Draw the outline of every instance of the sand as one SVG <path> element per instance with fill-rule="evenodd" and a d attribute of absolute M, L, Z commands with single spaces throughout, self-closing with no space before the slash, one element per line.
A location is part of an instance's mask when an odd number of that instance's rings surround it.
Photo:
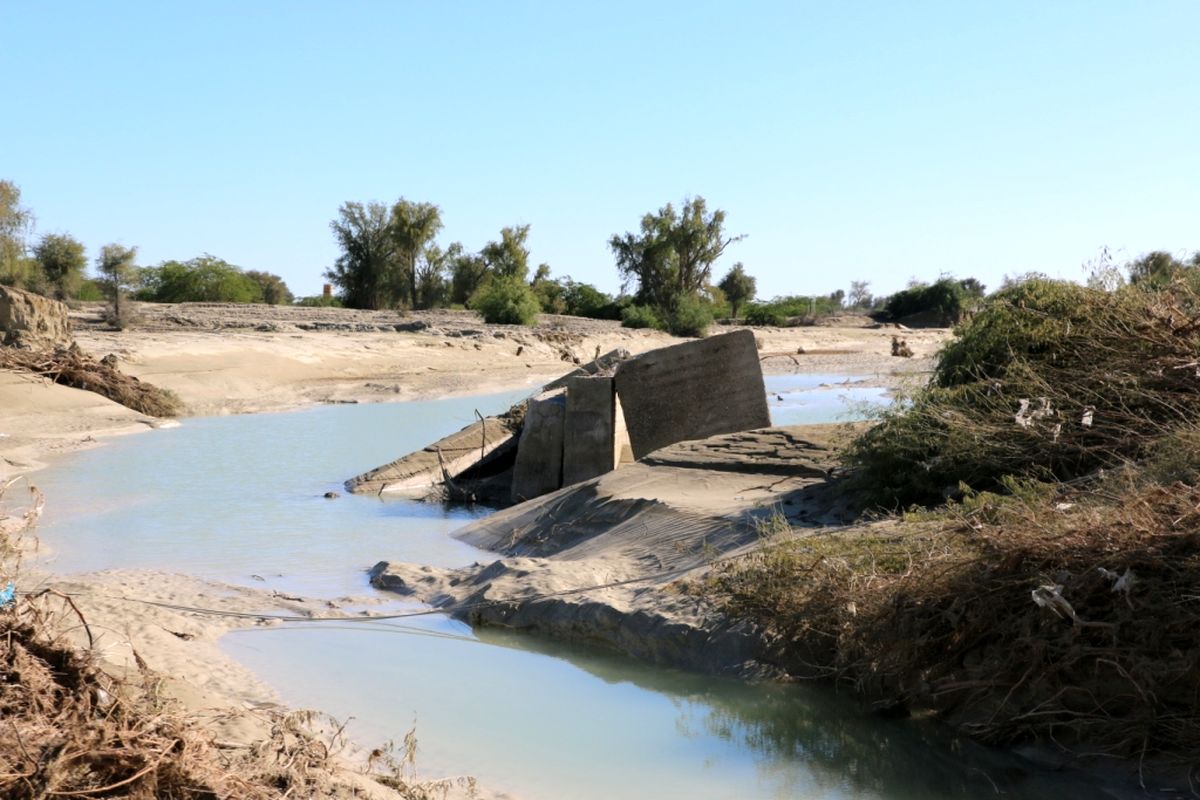
<path fill-rule="evenodd" d="M 72 312 L 77 343 L 96 356 L 115 353 L 122 371 L 177 392 L 192 415 L 264 412 L 320 403 L 399 401 L 539 386 L 597 353 L 622 347 L 636 353 L 679 341 L 659 332 L 626 330 L 613 323 L 544 315 L 536 327 L 487 326 L 470 312 L 398 313 L 189 304 L 166 306 L 145 304 L 141 326 L 121 333 L 103 330 L 95 307 Z M 105 662 L 115 670 L 130 669 L 135 649 L 150 667 L 169 678 L 169 691 L 193 709 L 210 715 L 219 738 L 246 743 L 261 735 L 263 720 L 257 713 L 279 702 L 273 691 L 220 651 L 216 641 L 233 626 L 256 623 L 242 618 L 205 616 L 127 601 L 129 597 L 238 612 L 326 615 L 342 613 L 322 599 L 284 601 L 256 588 L 218 584 L 181 573 L 118 571 L 66 577 L 24 568 L 21 589 L 51 587 L 73 594 L 98 639 Z M 36 482 L 36 470 L 59 455 L 100 443 L 105 437 L 143 431 L 164 424 L 93 394 L 22 375 L 0 372 L 0 482 L 24 475 Z M 921 378 L 930 366 L 930 357 L 949 335 L 943 330 L 910 331 L 873 327 L 864 318 L 852 318 L 835 327 L 754 329 L 768 373 L 812 372 L 865 376 L 883 386 Z M 691 507 L 697 520 L 731 519 L 803 485 L 770 485 L 780 475 L 706 471 L 700 482 L 694 469 L 677 464 L 652 467 L 654 480 L 635 486 L 633 473 L 606 488 L 629 502 L 658 502 L 670 507 Z M 650 562 L 694 557 L 691 540 L 685 547 L 670 535 L 677 518 L 669 518 L 661 553 L 642 545 L 633 553 L 616 537 L 607 552 L 594 541 L 585 568 L 606 575 L 634 575 Z M 890 357 L 892 335 L 905 336 L 917 358 Z M 23 495 L 12 489 L 5 501 L 9 513 L 20 513 Z M 551 573 L 546 580 L 577 584 L 585 575 Z M 379 602 L 368 596 L 334 601 L 339 606 Z"/>

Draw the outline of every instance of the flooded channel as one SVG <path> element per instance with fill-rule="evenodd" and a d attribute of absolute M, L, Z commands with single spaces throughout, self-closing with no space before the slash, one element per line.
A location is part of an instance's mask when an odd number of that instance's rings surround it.
<path fill-rule="evenodd" d="M 351 731 L 363 743 L 401 738 L 415 723 L 420 746 L 418 764 L 424 776 L 472 773 L 485 785 L 531 800 L 565 798 L 976 798 L 1095 797 L 1095 790 L 1032 770 L 1014 759 L 949 738 L 939 728 L 875 719 L 824 687 L 757 685 L 651 667 L 616 655 L 504 631 L 474 631 L 439 614 L 392 622 L 314 624 L 239 630 L 225 637 L 223 647 L 277 689 L 286 703 L 355 718 Z M 456 510 L 404 500 L 346 496 L 332 502 L 321 497 L 347 477 L 424 445 L 432 438 L 506 407 L 522 393 L 397 404 L 329 406 L 282 414 L 187 419 L 178 427 L 109 441 L 102 448 L 71 455 L 36 477 L 49 499 L 41 532 L 57 572 L 140 567 L 174 571 L 323 598 L 372 593 L 363 571 L 380 558 L 452 566 L 495 558 L 452 539 L 450 531 L 487 510 Z M 846 413 L 845 392 L 856 402 L 884 402 L 882 392 L 858 396 L 820 375 L 768 379 L 768 396 L 778 424 L 826 421 Z"/>

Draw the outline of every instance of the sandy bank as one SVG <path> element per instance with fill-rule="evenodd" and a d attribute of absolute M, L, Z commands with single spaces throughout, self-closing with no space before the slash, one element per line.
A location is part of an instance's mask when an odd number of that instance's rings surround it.
<path fill-rule="evenodd" d="M 667 447 L 643 461 L 597 478 L 504 510 L 457 531 L 457 538 L 503 555 L 493 563 L 452 570 L 383 561 L 372 569 L 372 584 L 429 603 L 471 623 L 527 630 L 565 639 L 598 643 L 655 663 L 746 677 L 782 676 L 768 661 L 762 636 L 743 623 L 732 623 L 702 598 L 679 591 L 679 582 L 704 573 L 719 558 L 733 557 L 757 545 L 761 527 L 776 512 L 804 524 L 823 524 L 837 520 L 838 512 L 823 486 L 834 455 L 830 445 L 841 429 L 837 426 L 797 426 L 721 436 Z"/>

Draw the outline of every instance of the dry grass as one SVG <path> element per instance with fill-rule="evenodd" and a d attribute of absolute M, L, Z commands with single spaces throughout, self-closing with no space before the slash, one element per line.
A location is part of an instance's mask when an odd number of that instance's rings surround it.
<path fill-rule="evenodd" d="M 707 589 L 720 597 L 731 614 L 753 618 L 776 637 L 776 657 L 795 675 L 845 680 L 886 707 L 931 708 L 982 740 L 997 743 L 1037 740 L 1073 749 L 1130 757 L 1152 757 L 1189 764 L 1200 750 L 1200 507 L 1200 488 L 1182 483 L 1166 486 L 1144 482 L 1140 473 L 1125 471 L 1083 488 L 1009 482 L 1010 495 L 978 494 L 938 512 L 827 534 L 774 534 L 759 553 L 716 570 Z"/>
<path fill-rule="evenodd" d="M 94 392 L 141 413 L 161 417 L 173 417 L 183 412 L 182 403 L 173 392 L 140 381 L 135 377 L 124 374 L 108 359 L 98 361 L 75 347 L 49 352 L 40 352 L 0 347 L 0 369 L 31 373 L 64 385 Z"/>

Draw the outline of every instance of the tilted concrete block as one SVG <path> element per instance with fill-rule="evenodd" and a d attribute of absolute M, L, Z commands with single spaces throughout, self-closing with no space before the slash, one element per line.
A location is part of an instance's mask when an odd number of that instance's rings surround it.
<path fill-rule="evenodd" d="M 566 413 L 566 393 L 560 390 L 554 393 L 543 394 L 529 400 L 522 430 L 519 440 L 513 475 L 512 498 L 514 502 L 522 502 L 562 487 L 564 432 L 564 424 Z"/>
<path fill-rule="evenodd" d="M 634 457 L 638 459 L 662 447 L 678 442 L 770 426 L 770 419 L 759 357 L 753 333 L 747 329 L 647 352 L 622 362 L 615 372 L 615 387 L 622 407 Z"/>
<path fill-rule="evenodd" d="M 563 464 L 563 486 L 569 485 L 602 475 L 614 469 L 616 453 L 614 439 L 614 387 L 612 377 L 576 377 L 567 382 L 566 409 Z"/>

